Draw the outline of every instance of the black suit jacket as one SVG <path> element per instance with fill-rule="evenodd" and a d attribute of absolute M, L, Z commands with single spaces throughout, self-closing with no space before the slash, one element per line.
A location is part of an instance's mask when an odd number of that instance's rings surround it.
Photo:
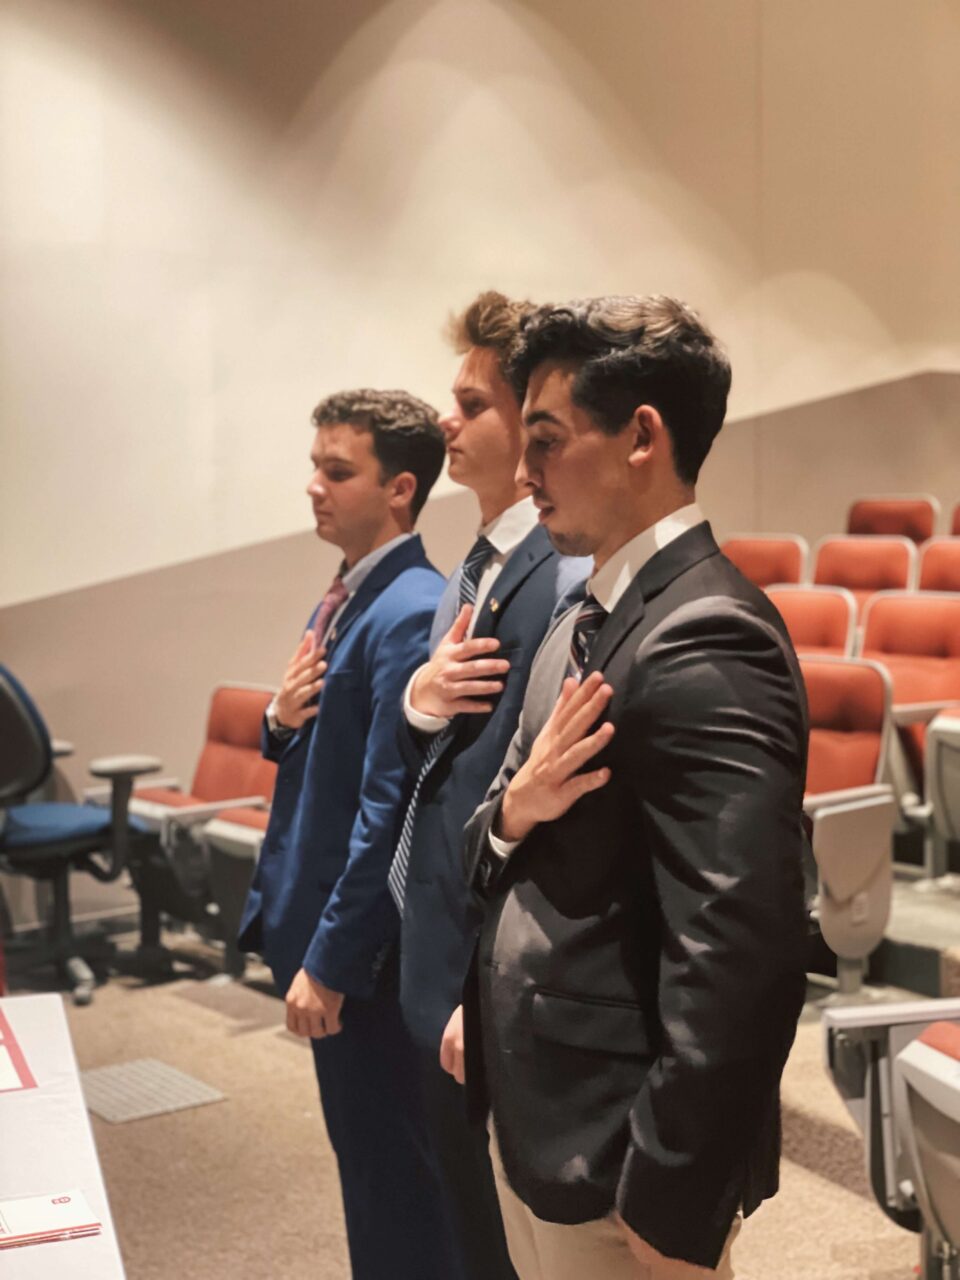
<path fill-rule="evenodd" d="M 777 1187 L 779 1149 L 779 1082 L 803 999 L 804 910 L 801 815 L 807 740 L 805 698 L 795 655 L 778 612 L 719 552 L 708 525 L 702 523 L 662 549 L 640 571 L 600 631 L 588 670 L 601 669 L 615 690 L 608 713 L 617 730 L 607 750 L 587 767 L 611 766 L 611 780 L 556 821 L 538 826 L 504 863 L 491 850 L 488 837 L 506 785 L 527 754 L 559 691 L 575 611 L 557 623 L 534 663 L 519 729 L 494 789 L 467 828 L 468 877 L 488 901 L 467 1006 L 468 1085 L 475 1108 L 491 1107 L 510 1185 L 538 1217 L 571 1224 L 602 1217 L 616 1207 L 630 1226 L 664 1254 L 715 1267 L 737 1209 L 748 1213 Z"/>
<path fill-rule="evenodd" d="M 463 877 L 463 828 L 496 776 L 517 725 L 533 658 L 562 600 L 581 599 L 589 561 L 559 557 L 542 526 L 535 527 L 510 555 L 478 613 L 473 636 L 498 638 L 501 646 L 494 656 L 511 661 L 503 691 L 490 714 L 456 716 L 447 745 L 424 780 L 419 799 L 405 896 L 401 952 L 401 1004 L 408 1029 L 421 1047 L 437 1053 L 448 1018 L 461 1001 L 464 980 L 474 947 L 481 913 Z M 432 737 L 418 733 L 403 719 L 399 743 L 412 780 L 419 772 Z M 445 634 L 457 614 L 458 574 L 454 574 L 438 610 L 433 641 Z"/>

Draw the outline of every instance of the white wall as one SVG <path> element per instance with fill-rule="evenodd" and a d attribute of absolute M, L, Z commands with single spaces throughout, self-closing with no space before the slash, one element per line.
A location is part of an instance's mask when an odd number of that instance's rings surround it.
<path fill-rule="evenodd" d="M 604 0 L 590 7 L 575 0 L 328 0 L 7 0 L 0 18 L 0 542 L 0 607 L 278 536 L 304 527 L 308 411 L 324 392 L 352 384 L 402 385 L 440 402 L 453 371 L 438 330 L 446 312 L 489 285 L 542 298 L 607 291 L 670 291 L 694 301 L 731 347 L 735 371 L 734 417 L 752 416 L 928 368 L 960 369 L 960 177 L 953 159 L 960 128 L 960 9 L 944 0 Z"/>

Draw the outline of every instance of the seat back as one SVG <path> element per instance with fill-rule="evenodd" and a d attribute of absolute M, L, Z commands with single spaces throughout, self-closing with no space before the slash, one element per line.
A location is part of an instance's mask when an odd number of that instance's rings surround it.
<path fill-rule="evenodd" d="M 940 509 L 939 503 L 934 496 L 922 494 L 894 494 L 860 499 L 852 504 L 848 513 L 847 534 L 866 535 L 901 535 L 919 544 L 933 536 Z"/>
<path fill-rule="evenodd" d="M 40 713 L 22 685 L 6 667 L 0 665 L 0 805 L 11 805 L 22 799 L 46 780 L 52 767 L 52 749 L 48 731 Z"/>
<path fill-rule="evenodd" d="M 935 1022 L 898 1054 L 895 1069 L 895 1085 L 899 1094 L 896 1112 L 903 1146 L 910 1165 L 911 1178 L 925 1223 L 936 1240 L 944 1242 L 955 1250 L 960 1249 L 960 1028 L 954 1022 Z"/>
<path fill-rule="evenodd" d="M 804 580 L 809 550 L 808 545 L 803 538 L 793 535 L 738 535 L 732 536 L 723 542 L 721 550 L 744 575 L 757 586 L 765 588 L 774 583 L 799 583 Z"/>
<path fill-rule="evenodd" d="M 808 697 L 810 732 L 807 781 L 807 793 L 813 795 L 875 784 L 880 781 L 891 727 L 891 691 L 889 679 L 881 666 L 870 660 L 822 657 L 801 657 L 800 663 Z"/>
<path fill-rule="evenodd" d="M 860 614 L 869 597 L 879 591 L 912 588 L 916 579 L 917 545 L 905 537 L 855 536 L 830 536 L 821 540 L 816 549 L 813 579 L 814 584 L 841 586 L 849 590 L 856 600 Z"/>
<path fill-rule="evenodd" d="M 890 674 L 895 704 L 960 702 L 960 594 L 927 592 L 883 592 L 870 601 L 864 614 L 863 657 L 883 664 Z M 919 790 L 923 774 L 925 724 L 917 723 L 905 727 L 901 736 Z"/>
<path fill-rule="evenodd" d="M 931 538 L 920 550 L 920 560 L 918 589 L 922 591 L 960 592 L 960 536 Z"/>
<path fill-rule="evenodd" d="M 951 533 L 955 536 L 960 536 L 960 503 L 958 503 L 954 510 L 951 526 Z"/>
<path fill-rule="evenodd" d="M 856 603 L 850 592 L 840 587 L 808 587 L 795 585 L 780 584 L 767 588 L 767 595 L 780 613 L 796 650 L 800 656 L 821 654 L 845 657 L 852 656 L 856 633 Z"/>
<path fill-rule="evenodd" d="M 274 692 L 264 687 L 234 684 L 216 687 L 211 700 L 205 744 L 199 758 L 191 789 L 194 796 L 203 801 L 216 801 L 254 795 L 272 796 L 275 766 L 262 758 L 260 747 L 262 720 Z"/>

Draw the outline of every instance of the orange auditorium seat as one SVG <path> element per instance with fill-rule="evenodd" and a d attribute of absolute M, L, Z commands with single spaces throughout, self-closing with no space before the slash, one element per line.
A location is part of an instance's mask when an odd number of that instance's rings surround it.
<path fill-rule="evenodd" d="M 807 782 L 808 796 L 878 784 L 883 770 L 886 742 L 890 729 L 891 688 L 889 679 L 883 667 L 872 661 L 823 657 L 801 657 L 800 663 L 806 687 L 809 707 L 810 739 Z"/>
<path fill-rule="evenodd" d="M 721 550 L 746 577 L 757 586 L 765 588 L 775 583 L 797 584 L 803 581 L 809 552 L 808 545 L 804 539 L 795 535 L 738 535 L 730 536 L 721 546 Z"/>
<path fill-rule="evenodd" d="M 960 593 L 883 592 L 870 601 L 864 614 L 863 657 L 882 663 L 890 673 L 894 698 L 894 715 L 914 777 L 916 792 L 922 791 L 923 757 L 926 726 L 939 709 L 960 702 Z"/>
<path fill-rule="evenodd" d="M 860 614 L 868 599 L 878 591 L 912 588 L 915 583 L 917 555 L 916 544 L 902 536 L 887 537 L 858 535 L 839 535 L 822 539 L 816 550 L 813 581 L 816 585 L 844 586 L 855 597 Z"/>
<path fill-rule="evenodd" d="M 273 694 L 269 689 L 253 686 L 225 684 L 217 687 L 212 696 L 207 723 L 206 736 L 189 791 L 185 792 L 175 785 L 137 787 L 131 800 L 131 812 L 157 827 L 162 826 L 163 819 L 177 812 L 186 820 L 188 810 L 198 818 L 216 811 L 215 805 L 241 799 L 252 802 L 253 797 L 272 798 L 276 772 L 276 765 L 263 759 L 260 750 L 260 738 L 263 716 Z"/>
<path fill-rule="evenodd" d="M 800 659 L 808 697 L 810 728 L 807 788 L 803 807 L 812 824 L 812 846 L 817 868 L 817 909 L 823 938 L 837 957 L 839 991 L 849 995 L 859 990 L 867 958 L 883 938 L 890 911 L 893 880 L 892 839 L 898 809 L 891 786 L 882 783 L 891 723 L 891 695 L 889 677 L 879 664 L 857 659 L 814 657 Z"/>
<path fill-rule="evenodd" d="M 919 544 L 925 541 L 934 535 L 940 508 L 937 499 L 929 495 L 891 495 L 859 499 L 849 509 L 847 527 L 848 534 L 879 536 L 901 535 Z"/>
<path fill-rule="evenodd" d="M 922 591 L 960 592 L 960 536 L 948 536 L 931 538 L 920 550 L 920 563 L 918 589 Z"/>
<path fill-rule="evenodd" d="M 829 655 L 844 657 L 852 656 L 856 632 L 856 603 L 850 592 L 842 587 L 782 585 L 768 587 L 767 594 L 783 618 L 795 648 L 800 656 Z"/>

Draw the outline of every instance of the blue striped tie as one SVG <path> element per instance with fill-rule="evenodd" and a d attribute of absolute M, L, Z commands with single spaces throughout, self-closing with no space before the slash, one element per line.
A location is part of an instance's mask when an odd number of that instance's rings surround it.
<path fill-rule="evenodd" d="M 578 611 L 572 633 L 567 675 L 581 678 L 589 660 L 590 651 L 601 628 L 608 615 L 607 611 L 593 596 L 588 593 Z"/>
<path fill-rule="evenodd" d="M 428 747 L 407 808 L 398 843 L 388 875 L 388 886 L 398 909 L 402 912 L 419 797 L 423 782 L 452 735 L 453 727 L 448 725 L 433 737 Z M 462 564 L 458 596 L 458 613 L 466 604 L 475 605 L 480 578 L 495 548 L 482 534 L 477 538 Z"/>

